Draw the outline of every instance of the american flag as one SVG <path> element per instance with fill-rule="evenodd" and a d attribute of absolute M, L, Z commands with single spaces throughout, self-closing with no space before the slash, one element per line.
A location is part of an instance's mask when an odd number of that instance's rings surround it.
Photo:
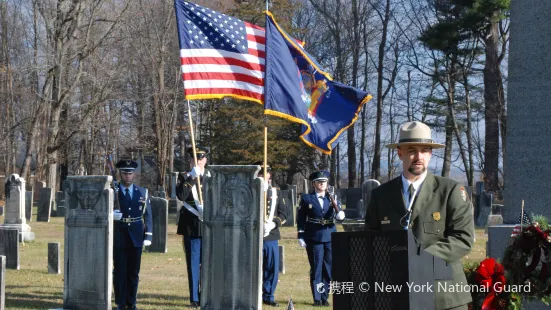
<path fill-rule="evenodd" d="M 522 211 L 522 215 L 518 217 L 517 223 L 514 227 L 512 232 L 511 237 L 515 237 L 521 233 L 521 225 L 522 223 L 522 227 L 526 227 L 532 224 L 532 221 L 529 215 L 523 210 Z"/>
<path fill-rule="evenodd" d="M 181 69 L 186 99 L 201 99 L 222 98 L 228 96 L 262 103 L 264 91 L 265 55 L 265 30 L 257 26 L 187 1 L 175 0 L 175 8 L 180 46 Z"/>

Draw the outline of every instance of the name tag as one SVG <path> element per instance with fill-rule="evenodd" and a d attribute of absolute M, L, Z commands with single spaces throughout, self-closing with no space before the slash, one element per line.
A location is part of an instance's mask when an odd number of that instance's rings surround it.
<path fill-rule="evenodd" d="M 381 224 L 390 224 L 390 219 L 389 221 L 388 217 L 385 216 L 381 222 Z"/>

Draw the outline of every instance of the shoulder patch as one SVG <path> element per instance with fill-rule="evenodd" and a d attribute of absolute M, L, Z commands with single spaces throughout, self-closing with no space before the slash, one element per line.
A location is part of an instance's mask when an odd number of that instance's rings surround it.
<path fill-rule="evenodd" d="M 461 186 L 460 188 L 461 196 L 464 201 L 467 201 L 467 193 L 465 189 L 465 187 Z"/>

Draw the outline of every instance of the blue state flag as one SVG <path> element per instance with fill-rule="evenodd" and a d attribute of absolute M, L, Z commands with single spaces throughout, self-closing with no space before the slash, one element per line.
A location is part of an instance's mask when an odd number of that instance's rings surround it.
<path fill-rule="evenodd" d="M 332 78 L 307 52 L 278 25 L 271 14 L 267 11 L 266 28 L 266 67 L 264 93 L 265 114 L 277 116 L 303 125 L 300 138 L 308 145 L 317 149 L 326 154 L 330 154 L 332 150 L 332 145 L 339 135 L 355 122 L 363 105 L 373 97 L 366 92 L 332 80 Z"/>

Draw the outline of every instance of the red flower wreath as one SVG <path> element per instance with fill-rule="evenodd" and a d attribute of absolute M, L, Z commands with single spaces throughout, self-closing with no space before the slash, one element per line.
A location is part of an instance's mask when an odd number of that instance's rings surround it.
<path fill-rule="evenodd" d="M 483 285 L 488 293 L 482 304 L 482 310 L 491 310 L 499 308 L 499 299 L 497 298 L 498 292 L 502 292 L 505 284 L 505 278 L 504 269 L 502 265 L 496 262 L 495 258 L 487 258 L 481 262 L 479 266 L 476 271 L 475 280 L 481 285 Z"/>

